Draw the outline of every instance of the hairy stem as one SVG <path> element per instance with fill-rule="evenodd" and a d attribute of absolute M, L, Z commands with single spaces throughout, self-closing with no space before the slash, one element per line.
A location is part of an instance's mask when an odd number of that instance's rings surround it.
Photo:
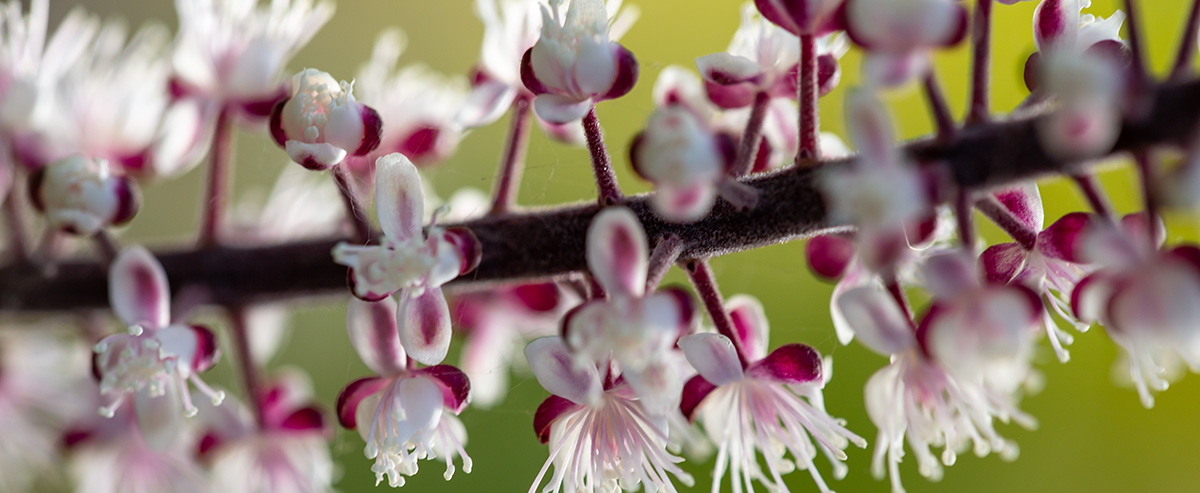
<path fill-rule="evenodd" d="M 333 168 L 333 175 L 343 201 L 347 216 L 347 220 L 352 224 L 354 233 L 353 239 L 355 243 L 364 244 L 370 241 L 371 235 L 371 229 L 365 212 L 354 191 L 352 182 L 345 168 L 339 165 Z"/>
<path fill-rule="evenodd" d="M 104 265 L 110 265 L 116 258 L 120 252 L 120 248 L 119 244 L 109 231 L 105 229 L 101 229 L 92 236 L 100 252 Z"/>
<path fill-rule="evenodd" d="M 685 269 L 695 289 L 711 318 L 718 333 L 725 336 L 731 340 L 739 360 L 744 368 L 748 365 L 744 349 L 733 325 L 731 317 L 724 307 L 724 301 L 717 284 L 715 276 L 707 260 L 694 260 L 685 264 Z"/>
<path fill-rule="evenodd" d="M 1108 199 L 1101 186 L 1093 174 L 1090 173 L 1075 174 L 1071 177 L 1079 187 L 1089 205 L 1097 215 L 1110 222 L 1115 221 L 1115 213 Z"/>
<path fill-rule="evenodd" d="M 1139 92 L 1144 84 L 1151 79 L 1145 60 L 1144 48 L 1139 26 L 1140 14 L 1137 0 L 1124 0 L 1129 47 L 1131 52 L 1131 68 L 1134 72 L 1135 78 L 1135 92 Z"/>
<path fill-rule="evenodd" d="M 989 194 L 976 202 L 974 206 L 978 209 L 1026 250 L 1033 250 L 1036 244 L 1038 232 L 1023 222 L 1018 218 L 993 195 Z"/>
<path fill-rule="evenodd" d="M 969 188 L 960 188 L 955 199 L 955 214 L 960 241 L 964 249 L 971 254 L 975 254 L 976 233 L 973 222 L 972 194 Z"/>
<path fill-rule="evenodd" d="M 602 205 L 611 205 L 620 202 L 622 197 L 612 165 L 610 156 L 607 150 L 594 105 L 583 119 L 582 123 L 591 157 L 593 168 L 598 189 L 598 202 Z"/>
<path fill-rule="evenodd" d="M 531 123 L 529 98 L 519 96 L 514 101 L 511 109 L 512 119 L 506 141 L 505 148 L 493 194 L 493 201 L 490 214 L 501 214 L 512 210 L 515 205 L 523 170 Z"/>
<path fill-rule="evenodd" d="M 990 109 L 991 15 L 993 0 L 978 0 L 973 18 L 972 33 L 972 50 L 971 97 L 965 122 L 968 126 L 988 121 Z"/>
<path fill-rule="evenodd" d="M 929 72 L 925 77 L 923 83 L 923 88 L 934 120 L 936 132 L 936 138 L 942 140 L 948 140 L 953 138 L 955 130 L 955 124 L 944 95 L 933 68 L 931 66 Z"/>
<path fill-rule="evenodd" d="M 1194 0 L 1191 8 L 1170 77 L 1171 80 L 1178 80 L 1187 76 L 1192 71 L 1191 66 L 1194 59 L 1196 50 L 1198 33 L 1200 30 L 1200 0 Z"/>
<path fill-rule="evenodd" d="M 667 233 L 660 238 L 650 255 L 646 288 L 646 292 L 652 292 L 659 286 L 672 265 L 675 264 L 684 249 L 683 241 L 677 234 Z"/>
<path fill-rule="evenodd" d="M 1157 240 L 1163 233 L 1159 219 L 1160 201 L 1155 190 L 1157 181 L 1157 163 L 1149 150 L 1140 150 L 1133 153 L 1140 175 L 1145 209 L 1148 219 L 1150 250 L 1157 250 L 1158 246 Z"/>
<path fill-rule="evenodd" d="M 770 102 L 770 96 L 765 92 L 759 92 L 755 97 L 749 117 L 738 148 L 735 162 L 731 170 L 731 175 L 735 177 L 743 176 L 750 172 L 754 163 L 754 159 L 758 151 L 762 133 L 762 129 L 767 107 Z"/>
<path fill-rule="evenodd" d="M 229 110 L 223 108 L 218 115 L 210 151 L 210 159 L 205 190 L 203 212 L 199 244 L 203 246 L 211 246 L 220 244 L 221 225 L 227 200 L 230 177 L 230 162 L 233 144 L 232 124 Z"/>
<path fill-rule="evenodd" d="M 825 161 L 813 168 L 790 167 L 741 179 L 760 192 L 756 208 L 741 210 L 719 201 L 708 216 L 687 226 L 664 222 L 651 211 L 648 195 L 626 197 L 620 202 L 636 213 L 651 239 L 672 232 L 684 241 L 683 261 L 718 256 L 816 235 L 847 231 L 847 226 L 827 222 L 823 201 L 814 182 L 824 167 L 847 166 L 848 158 Z M 346 269 L 330 261 L 330 250 L 345 237 L 331 237 L 253 248 L 216 247 L 155 252 L 174 287 L 205 290 L 209 303 L 228 305 L 346 293 Z M 557 278 L 586 270 L 585 239 L 591 219 L 601 208 L 593 202 L 482 218 L 465 223 L 481 242 L 482 260 L 477 270 L 452 282 L 451 286 Z M 948 180 L 979 193 L 1042 177 L 1086 174 L 1091 162 L 1064 162 L 1051 157 L 1040 146 L 1036 128 L 1042 115 L 995 122 L 961 130 L 950 140 L 925 139 L 906 144 L 900 150 L 916 162 L 944 168 Z M 65 261 L 53 276 L 44 276 L 30 265 L 12 264 L 0 267 L 0 311 L 38 311 L 108 307 L 107 270 L 93 259 Z M 1191 139 L 1200 117 L 1200 80 L 1168 84 L 1156 87 L 1148 118 L 1125 121 L 1110 156 L 1158 145 L 1171 145 Z"/>
<path fill-rule="evenodd" d="M 803 162 L 814 162 L 821 157 L 819 144 L 820 138 L 818 71 L 815 36 L 810 34 L 800 35 L 801 54 L 798 75 L 799 125 L 799 151 L 796 158 L 797 165 Z"/>
<path fill-rule="evenodd" d="M 261 379 L 259 370 L 252 357 L 249 338 L 249 331 L 246 308 L 236 305 L 228 310 L 231 323 L 231 331 L 236 352 L 239 372 L 242 378 L 247 404 L 250 408 L 255 418 L 255 422 L 261 427 L 264 420 L 264 415 L 261 406 Z"/>

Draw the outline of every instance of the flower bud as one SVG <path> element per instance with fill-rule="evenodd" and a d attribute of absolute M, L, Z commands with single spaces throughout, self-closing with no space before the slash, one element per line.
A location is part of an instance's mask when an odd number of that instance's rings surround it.
<path fill-rule="evenodd" d="M 363 156 L 379 146 L 382 127 L 381 119 L 375 110 L 356 101 L 352 93 L 353 85 L 344 81 L 338 82 L 327 73 L 312 69 L 306 69 L 292 77 L 292 96 L 276 104 L 271 114 L 270 127 L 271 134 L 276 143 L 285 149 L 293 161 L 309 169 L 322 170 L 340 163 L 349 155 Z"/>
<path fill-rule="evenodd" d="M 140 195 L 135 183 L 130 178 L 114 175 L 107 161 L 79 155 L 73 155 L 50 164 L 32 176 L 30 184 L 31 198 L 35 206 L 45 214 L 50 227 L 82 235 L 91 235 L 103 228 L 128 222 L 136 214 L 140 201 Z"/>

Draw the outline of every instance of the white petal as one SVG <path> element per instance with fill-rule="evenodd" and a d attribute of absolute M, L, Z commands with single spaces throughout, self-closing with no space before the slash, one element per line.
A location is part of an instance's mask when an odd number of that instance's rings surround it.
<path fill-rule="evenodd" d="M 155 257 L 143 247 L 135 245 L 127 248 L 121 253 L 110 268 L 109 289 L 110 303 L 117 314 L 127 325 L 146 325 L 153 328 L 165 327 L 169 322 L 170 293 L 165 271 Z"/>
<path fill-rule="evenodd" d="M 608 293 L 635 296 L 641 296 L 644 292 L 648 266 L 648 248 L 646 236 L 638 219 L 629 209 L 622 207 L 610 207 L 596 215 L 588 231 L 586 251 L 588 267 L 595 279 Z"/>
<path fill-rule="evenodd" d="M 370 303 L 355 298 L 350 300 L 347 309 L 347 330 L 352 345 L 366 366 L 378 375 L 396 375 L 406 368 L 406 354 L 400 342 L 397 324 L 397 304 L 392 297 L 386 297 L 378 302 Z"/>
<path fill-rule="evenodd" d="M 399 153 L 393 153 L 380 157 L 376 162 L 376 209 L 381 228 L 387 237 L 399 241 L 417 237 L 421 234 L 424 195 L 421 186 L 421 179 L 416 168 L 407 157 Z"/>
<path fill-rule="evenodd" d="M 848 290 L 838 298 L 838 304 L 845 319 L 861 343 L 881 355 L 897 354 L 910 347 L 916 342 L 912 327 L 908 319 L 888 293 L 873 286 L 863 286 Z"/>
<path fill-rule="evenodd" d="M 679 340 L 679 346 L 683 351 L 688 361 L 704 379 L 717 386 L 728 384 L 743 379 L 743 370 L 732 341 L 723 335 L 712 333 L 698 333 L 685 336 Z"/>
<path fill-rule="evenodd" d="M 762 304 L 757 298 L 747 295 L 739 294 L 730 297 L 724 306 L 729 313 L 735 328 L 738 332 L 746 358 L 750 361 L 757 361 L 767 356 L 769 345 L 769 323 Z"/>
<path fill-rule="evenodd" d="M 562 124 L 579 120 L 587 114 L 592 105 L 591 99 L 579 100 L 556 94 L 541 94 L 534 99 L 534 110 L 541 119 L 551 123 Z"/>
<path fill-rule="evenodd" d="M 583 39 L 580 44 L 575 66 L 575 80 L 582 93 L 588 95 L 598 95 L 606 93 L 613 85 L 618 73 L 617 58 L 613 50 L 617 45 L 606 42 L 598 43 L 590 39 Z"/>
<path fill-rule="evenodd" d="M 144 440 L 153 449 L 159 451 L 168 450 L 184 430 L 183 419 L 184 412 L 177 383 L 173 382 L 166 384 L 166 394 L 151 398 L 150 392 L 144 390 L 137 392 L 134 397 L 135 413 L 138 427 Z"/>
<path fill-rule="evenodd" d="M 725 52 L 719 52 L 697 58 L 696 63 L 697 68 L 705 79 L 711 82 L 722 85 L 744 82 L 762 76 L 762 68 L 755 62 L 746 57 L 738 56 Z"/>
<path fill-rule="evenodd" d="M 398 319 L 400 340 L 409 357 L 425 365 L 436 365 L 443 361 L 448 351 L 451 339 L 451 328 L 449 308 L 442 290 L 437 287 L 426 287 L 423 293 L 416 297 L 408 297 L 408 290 L 401 291 L 400 295 Z"/>
<path fill-rule="evenodd" d="M 602 390 L 599 372 L 594 365 L 576 365 L 576 359 L 568 350 L 559 336 L 538 338 L 526 346 L 524 353 L 530 367 L 540 384 L 548 391 L 578 404 L 588 404 L 596 402 L 601 396 Z"/>
<path fill-rule="evenodd" d="M 467 100 L 454 118 L 458 124 L 468 128 L 486 125 L 496 121 L 508 110 L 517 94 L 517 90 L 508 84 L 497 81 L 488 81 L 474 88 Z"/>
<path fill-rule="evenodd" d="M 291 159 L 297 163 L 313 169 L 324 169 L 342 162 L 348 154 L 347 150 L 327 143 L 307 143 L 295 140 L 288 140 L 285 144 L 285 149 Z"/>

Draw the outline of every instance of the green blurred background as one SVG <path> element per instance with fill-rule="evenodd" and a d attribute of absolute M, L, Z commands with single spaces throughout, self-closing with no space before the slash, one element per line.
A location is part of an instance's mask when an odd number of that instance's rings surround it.
<path fill-rule="evenodd" d="M 964 454 L 938 484 L 919 477 L 911 459 L 901 466 L 909 491 L 1200 491 L 1200 377 L 1191 374 L 1158 397 L 1155 409 L 1143 410 L 1133 390 L 1116 382 L 1113 366 L 1119 351 L 1100 328 L 1078 336 L 1068 364 L 1059 364 L 1043 341 L 1037 360 L 1046 380 L 1043 392 L 1025 399 L 1022 407 L 1040 420 L 1038 431 L 1001 425 L 1001 433 L 1019 442 L 1022 454 L 1015 463 Z M 772 345 L 802 341 L 835 358 L 835 372 L 825 394 L 832 415 L 846 418 L 850 428 L 874 443 L 875 431 L 863 409 L 862 384 L 887 361 L 856 344 L 841 348 L 834 337 L 827 305 L 832 286 L 816 280 L 805 266 L 802 241 L 716 259 L 713 263 L 725 294 L 749 293 L 762 300 L 772 325 Z M 464 74 L 477 60 L 482 29 L 469 0 L 341 0 L 336 16 L 290 64 L 290 69 L 314 67 L 349 80 L 368 56 L 378 33 L 392 26 L 403 28 L 410 41 L 401 63 L 424 63 L 443 73 Z M 626 166 L 627 145 L 652 111 L 650 91 L 661 69 L 672 64 L 694 67 L 693 58 L 724 50 L 737 25 L 740 0 L 633 0 L 643 15 L 622 42 L 640 58 L 642 78 L 629 96 L 600 105 L 599 112 L 624 190 L 634 193 L 649 189 Z M 507 400 L 491 410 L 468 409 L 462 417 L 469 432 L 468 451 L 475 461 L 474 471 L 444 483 L 440 463 L 422 462 L 423 472 L 408 482 L 409 491 L 526 491 L 548 453 L 531 432 L 532 412 L 546 393 L 531 376 L 516 376 Z M 368 373 L 349 345 L 344 328 L 344 299 L 300 306 L 292 318 L 294 333 L 271 366 L 299 365 L 312 377 L 319 400 L 330 409 L 342 385 Z M 588 199 L 595 193 L 586 150 L 556 144 L 534 130 L 520 198 L 521 204 L 554 204 Z M 201 167 L 180 180 L 160 184 L 145 191 L 146 204 L 124 237 L 154 245 L 186 243 L 197 229 L 203 173 Z M 1013 108 L 1026 94 L 1020 73 L 1026 56 L 1033 51 L 1031 19 L 1036 2 L 994 6 L 994 110 Z M 468 134 L 453 158 L 428 174 L 443 197 L 464 186 L 490 190 L 508 120 L 499 123 Z M 1152 65 L 1160 74 L 1173 59 L 1188 5 L 1187 0 L 1146 0 L 1140 2 Z M 238 134 L 236 194 L 269 187 L 288 160 L 264 134 Z M 349 492 L 371 489 L 374 479 L 357 433 L 338 430 L 332 445 L 342 475 L 337 488 Z M 135 26 L 151 18 L 176 26 L 172 1 L 80 0 L 82 5 L 107 17 L 125 17 Z M 966 99 L 969 61 L 967 45 L 937 55 L 937 70 L 955 114 L 961 114 Z M 912 87 L 887 96 L 902 137 L 914 138 L 931 132 L 931 123 L 921 95 Z M 821 101 L 823 129 L 845 136 L 841 107 L 845 89 L 857 83 L 860 53 L 853 49 L 843 60 L 842 86 Z M 869 476 L 870 450 L 848 450 L 850 477 L 830 484 L 839 491 L 888 491 L 888 485 Z M 1128 165 L 1117 162 L 1102 177 L 1122 213 L 1139 208 L 1138 184 Z M 1041 182 L 1048 223 L 1063 214 L 1086 207 L 1072 186 L 1060 179 Z M 1198 239 L 1196 215 L 1169 215 L 1170 242 Z M 709 487 L 712 461 L 686 464 L 702 491 Z M 807 473 L 792 473 L 788 483 L 795 491 L 816 491 Z M 214 379 L 237 389 L 228 359 L 216 368 Z M 1096 0 L 1089 12 L 1107 17 L 1120 1 Z M 1004 234 L 977 217 L 989 241 L 1005 241 Z M 73 5 L 70 1 L 54 2 L 53 24 Z M 675 271 L 667 282 L 684 281 Z"/>

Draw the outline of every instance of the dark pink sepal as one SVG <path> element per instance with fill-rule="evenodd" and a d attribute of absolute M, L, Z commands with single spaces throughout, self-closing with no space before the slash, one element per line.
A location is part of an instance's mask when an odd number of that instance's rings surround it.
<path fill-rule="evenodd" d="M 365 377 L 350 383 L 339 394 L 336 406 L 339 424 L 345 428 L 352 430 L 356 428 L 356 410 L 361 401 L 367 397 L 378 392 L 392 381 L 381 377 Z"/>
<path fill-rule="evenodd" d="M 781 346 L 773 351 L 760 361 L 751 365 L 747 370 L 747 374 L 754 378 L 766 378 L 785 383 L 806 383 L 822 380 L 822 362 L 820 354 L 810 346 L 794 343 Z"/>
<path fill-rule="evenodd" d="M 680 408 L 683 415 L 689 422 L 693 422 L 695 418 L 695 412 L 704 399 L 717 387 L 698 374 L 687 381 L 683 387 Z"/>
<path fill-rule="evenodd" d="M 535 433 L 542 444 L 548 443 L 552 424 L 561 416 L 576 409 L 580 406 L 569 400 L 555 395 L 551 395 L 542 402 L 538 407 L 535 413 L 533 421 L 533 425 Z"/>

